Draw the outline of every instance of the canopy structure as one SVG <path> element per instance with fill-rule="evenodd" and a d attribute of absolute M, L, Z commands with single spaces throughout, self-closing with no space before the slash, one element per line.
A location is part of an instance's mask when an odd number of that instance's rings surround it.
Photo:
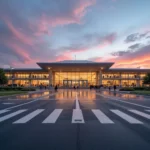
<path fill-rule="evenodd" d="M 65 60 L 67 61 L 53 62 L 48 63 L 46 62 L 39 62 L 37 63 L 42 69 L 47 70 L 52 69 L 54 71 L 95 71 L 104 70 L 104 71 L 109 69 L 114 63 L 112 62 L 96 62 L 85 60 Z"/>

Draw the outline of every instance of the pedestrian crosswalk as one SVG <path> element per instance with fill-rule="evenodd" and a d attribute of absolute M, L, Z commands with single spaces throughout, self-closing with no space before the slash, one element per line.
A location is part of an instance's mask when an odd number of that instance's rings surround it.
<path fill-rule="evenodd" d="M 114 122 L 105 115 L 102 111 L 95 109 L 92 110 L 92 111 L 100 122 L 104 124 L 113 124 Z"/>
<path fill-rule="evenodd" d="M 21 123 L 25 123 L 29 121 L 33 118 L 39 114 L 43 111 L 45 110 L 43 109 L 38 109 L 34 111 L 29 114 L 14 122 L 14 124 Z"/>
<path fill-rule="evenodd" d="M 60 109 L 55 109 L 51 112 L 45 115 L 41 115 L 47 110 L 45 109 L 38 109 L 28 112 L 30 110 L 24 109 L 23 109 L 15 111 L 12 109 L 13 110 L 9 110 L 5 109 L 7 110 L 0 110 L 0 123 L 1 123 L 10 119 L 13 119 L 11 120 L 9 121 L 13 124 L 26 124 L 26 123 L 34 121 L 34 119 L 39 117 L 40 114 L 40 122 L 38 123 L 47 124 L 56 124 L 59 119 L 62 121 L 64 117 L 63 114 L 66 110 Z M 105 112 L 99 109 L 92 109 L 87 111 L 89 111 L 93 114 L 91 116 L 93 117 L 92 121 L 97 121 L 97 123 L 104 124 L 116 124 L 116 120 L 118 119 L 119 121 L 123 120 L 128 123 L 131 124 L 144 124 L 145 121 L 142 120 L 142 118 L 148 120 L 148 122 L 150 118 L 150 114 L 146 111 L 148 110 L 143 111 L 135 110 L 136 109 L 128 110 L 123 111 L 125 110 L 114 109 L 110 109 Z M 91 120 L 86 118 L 88 117 L 87 116 L 85 111 L 80 109 L 72 109 L 74 110 L 70 110 L 71 115 L 67 113 L 64 114 L 70 116 L 70 120 L 68 120 L 70 123 L 75 124 L 81 123 L 83 124 Z M 11 118 L 15 118 L 15 121 L 14 119 Z"/>
<path fill-rule="evenodd" d="M 62 111 L 62 109 L 55 109 L 42 123 L 55 123 L 60 115 Z"/>
<path fill-rule="evenodd" d="M 135 118 L 128 115 L 124 113 L 119 110 L 111 110 L 111 111 L 123 119 L 132 124 L 144 124 L 142 122 L 136 119 Z"/>

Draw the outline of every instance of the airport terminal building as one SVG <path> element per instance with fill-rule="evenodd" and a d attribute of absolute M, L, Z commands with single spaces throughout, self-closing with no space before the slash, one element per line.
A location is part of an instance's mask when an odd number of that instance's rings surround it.
<path fill-rule="evenodd" d="M 111 86 L 115 85 L 124 87 L 131 86 L 142 86 L 143 81 L 143 77 L 148 73 L 150 73 L 150 69 L 143 69 L 115 68 L 111 68 L 114 63 L 110 62 L 96 62 L 85 60 L 64 60 L 66 61 L 52 62 L 38 62 L 37 65 L 41 68 L 35 68 L 31 69 L 23 68 L 4 69 L 5 73 L 9 80 L 8 84 L 15 84 L 19 86 L 24 86 L 28 87 L 32 86 L 34 87 L 42 85 L 44 86 L 55 85 L 59 85 L 59 87 L 70 87 L 77 86 L 85 88 L 83 87 L 88 87 L 91 85 L 100 85 Z"/>

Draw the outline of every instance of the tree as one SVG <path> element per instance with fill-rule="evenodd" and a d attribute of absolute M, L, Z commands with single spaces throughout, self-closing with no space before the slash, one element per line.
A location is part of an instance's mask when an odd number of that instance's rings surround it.
<path fill-rule="evenodd" d="M 5 73 L 3 69 L 1 67 L 0 69 L 0 85 L 3 85 L 8 83 L 8 80 L 6 76 L 5 77 Z"/>
<path fill-rule="evenodd" d="M 150 73 L 149 73 L 144 77 L 143 84 L 150 84 Z"/>

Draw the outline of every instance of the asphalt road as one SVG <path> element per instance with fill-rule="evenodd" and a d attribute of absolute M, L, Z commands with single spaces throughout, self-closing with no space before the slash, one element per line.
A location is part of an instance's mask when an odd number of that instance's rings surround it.
<path fill-rule="evenodd" d="M 16 150 L 73 150 L 118 150 L 150 150 L 150 98 L 133 95 L 119 94 L 111 92 L 96 92 L 93 90 L 85 90 L 60 90 L 56 93 L 52 93 L 44 94 L 33 97 L 33 99 L 0 99 L 0 150 L 9 150 L 11 149 Z"/>

